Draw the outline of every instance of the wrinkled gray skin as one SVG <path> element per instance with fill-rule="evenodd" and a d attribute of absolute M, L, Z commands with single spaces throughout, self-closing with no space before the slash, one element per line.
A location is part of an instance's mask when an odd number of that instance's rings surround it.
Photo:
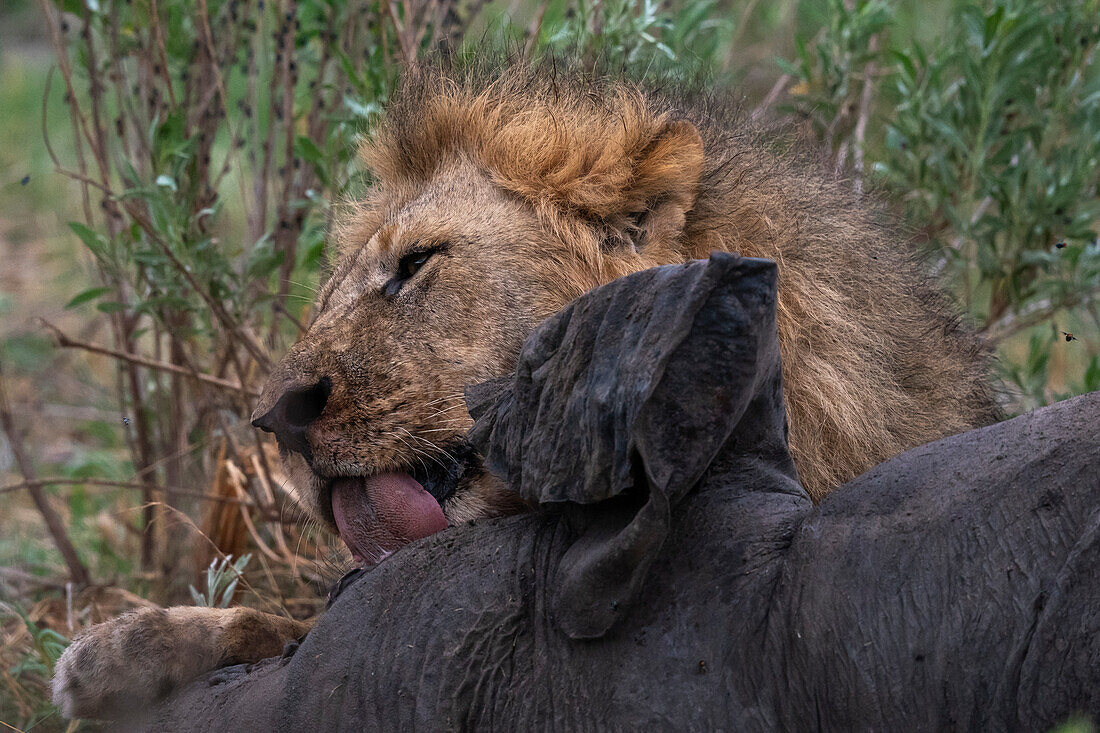
<path fill-rule="evenodd" d="M 1080 397 L 1016 419 L 914 449 L 867 472 L 814 508 L 796 480 L 786 446 L 774 327 L 774 266 L 724 255 L 699 263 L 640 272 L 590 293 L 539 328 L 527 342 L 514 380 L 484 386 L 471 394 L 476 440 L 491 468 L 542 509 L 538 513 L 454 528 L 412 544 L 349 586 L 293 656 L 222 671 L 170 699 L 145 722 L 149 730 L 725 729 L 730 730 L 1044 730 L 1078 710 L 1100 715 L 1100 438 L 1100 393 Z"/>

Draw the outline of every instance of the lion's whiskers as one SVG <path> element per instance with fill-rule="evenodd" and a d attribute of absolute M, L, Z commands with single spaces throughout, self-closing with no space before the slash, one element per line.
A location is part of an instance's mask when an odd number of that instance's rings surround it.
<path fill-rule="evenodd" d="M 447 457 L 453 463 L 459 463 L 458 459 L 454 456 L 446 449 L 421 436 L 417 435 L 402 427 L 397 428 L 403 431 L 411 438 L 420 442 L 436 453 L 440 453 Z M 436 462 L 440 465 L 445 467 L 445 465 L 439 457 L 432 453 L 425 453 L 428 457 Z"/>
<path fill-rule="evenodd" d="M 461 393 L 454 393 L 456 394 L 449 395 L 435 399 L 425 403 L 424 407 L 428 407 L 445 401 L 459 399 L 463 399 L 464 395 Z"/>
<path fill-rule="evenodd" d="M 425 452 L 411 445 L 397 433 L 388 430 L 385 434 L 393 437 L 402 442 L 407 448 L 414 453 L 426 473 L 428 470 L 428 466 L 424 461 L 424 457 L 432 458 L 431 456 Z"/>
<path fill-rule="evenodd" d="M 293 280 L 288 278 L 285 282 L 299 287 L 312 293 L 316 295 L 319 291 L 318 287 L 313 285 Z"/>
<path fill-rule="evenodd" d="M 457 408 L 461 407 L 465 407 L 465 403 L 459 403 L 443 409 L 436 411 L 433 415 L 433 417 L 439 415 L 443 414 Z"/>

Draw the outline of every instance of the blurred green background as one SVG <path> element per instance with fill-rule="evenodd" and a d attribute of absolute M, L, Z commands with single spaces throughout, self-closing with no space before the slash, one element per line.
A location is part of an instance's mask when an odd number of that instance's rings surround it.
<path fill-rule="evenodd" d="M 566 2 L 287 0 L 3 0 L 0 20 L 0 380 L 20 440 L 92 583 L 77 583 L 29 497 L 8 435 L 0 438 L 0 721 L 24 731 L 66 728 L 48 702 L 46 681 L 68 636 L 88 624 L 143 602 L 249 603 L 300 616 L 317 610 L 317 590 L 340 571 L 341 552 L 285 506 L 270 449 L 245 422 L 269 352 L 278 356 L 296 337 L 328 259 L 325 236 L 335 202 L 367 184 L 353 162 L 357 139 L 369 133 L 403 63 L 435 53 L 484 54 L 503 47 L 532 58 L 548 54 L 620 70 L 640 78 L 671 78 L 720 90 L 784 128 L 813 139 L 844 184 L 886 199 L 908 227 L 927 267 L 996 350 L 1000 398 L 1009 415 L 1100 387 L 1100 242 L 1100 0 L 713 0 Z M 55 328 L 83 347 L 59 349 Z M 221 387 L 187 377 L 193 372 L 221 379 Z M 90 352 L 89 344 L 130 358 Z"/>

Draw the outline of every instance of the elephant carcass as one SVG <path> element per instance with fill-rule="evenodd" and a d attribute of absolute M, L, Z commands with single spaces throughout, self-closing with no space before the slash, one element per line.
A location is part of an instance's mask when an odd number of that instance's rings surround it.
<path fill-rule="evenodd" d="M 716 254 L 710 260 L 649 270 L 617 280 L 580 298 L 540 327 L 525 344 L 515 376 L 473 389 L 468 399 L 477 421 L 471 437 L 495 472 L 539 509 L 532 514 L 453 528 L 411 545 L 349 585 L 295 653 L 248 668 L 225 669 L 167 701 L 143 723 L 151 730 L 660 729 L 678 730 L 1045 729 L 1077 711 L 1100 713 L 1100 438 L 1100 395 L 1083 396 L 1004 423 L 919 447 L 876 467 L 814 507 L 799 484 L 787 447 L 774 316 L 776 273 L 773 263 Z"/>

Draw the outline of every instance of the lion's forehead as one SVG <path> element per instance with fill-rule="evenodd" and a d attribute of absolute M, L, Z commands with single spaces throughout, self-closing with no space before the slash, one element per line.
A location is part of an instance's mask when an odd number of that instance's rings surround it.
<path fill-rule="evenodd" d="M 365 294 L 381 291 L 394 273 L 401 257 L 418 248 L 448 243 L 452 253 L 464 252 L 451 266 L 467 267 L 471 277 L 480 277 L 496 269 L 508 259 L 505 243 L 528 239 L 537 240 L 538 221 L 534 211 L 520 212 L 519 204 L 507 197 L 481 174 L 465 166 L 459 170 L 442 172 L 432 183 L 389 211 L 366 241 L 354 249 L 344 248 L 344 254 L 319 298 L 319 322 L 338 319 L 348 314 Z M 483 257 L 489 257 L 496 265 L 485 262 Z"/>

